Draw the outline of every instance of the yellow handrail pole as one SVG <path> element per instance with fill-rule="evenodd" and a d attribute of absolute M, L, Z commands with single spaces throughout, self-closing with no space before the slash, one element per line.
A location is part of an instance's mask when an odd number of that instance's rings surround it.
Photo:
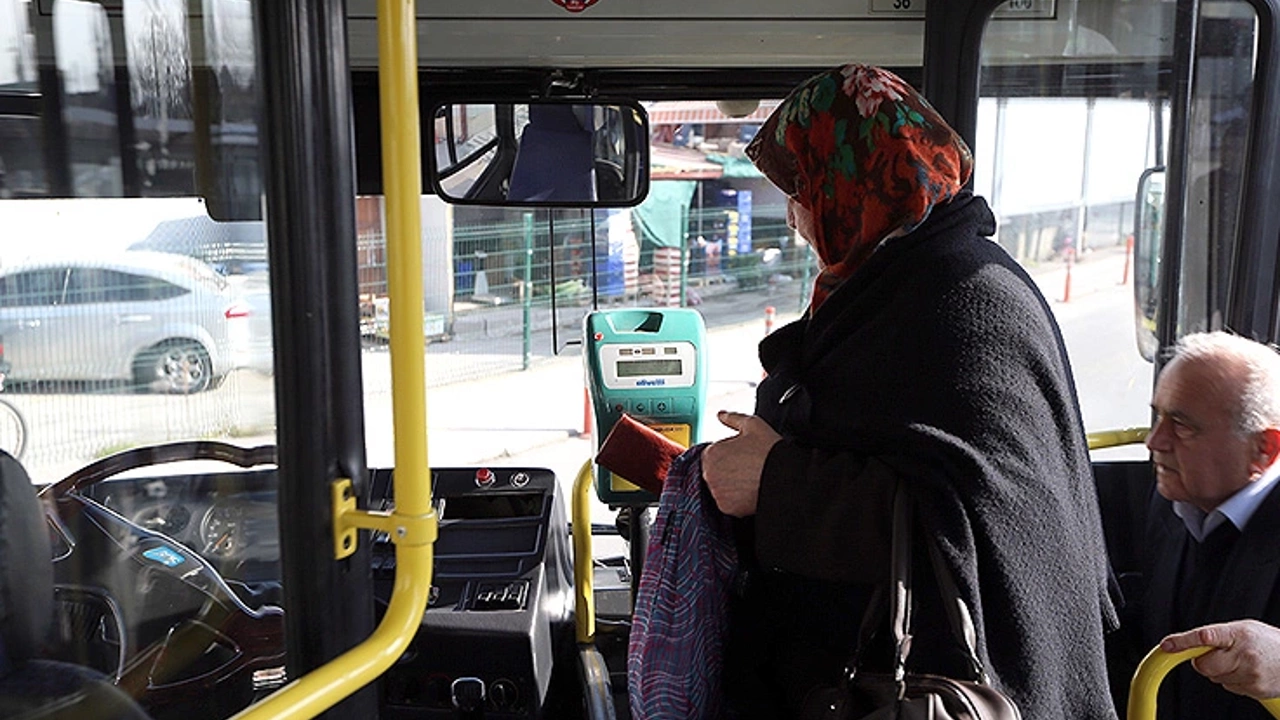
<path fill-rule="evenodd" d="M 1169 653 L 1162 650 L 1157 645 L 1140 663 L 1131 684 L 1127 710 L 1127 720 L 1155 720 L 1158 689 L 1165 676 L 1175 667 L 1182 662 L 1196 658 L 1212 650 L 1209 646 L 1196 647 L 1175 653 Z M 1260 701 L 1273 717 L 1280 719 L 1280 698 L 1271 698 Z"/>
<path fill-rule="evenodd" d="M 1088 449 L 1093 450 L 1140 443 L 1144 442 L 1150 428 L 1140 427 L 1133 427 L 1121 429 L 1092 432 L 1087 435 Z"/>
<path fill-rule="evenodd" d="M 373 635 L 344 654 L 291 683 L 269 697 L 234 716 L 238 720 L 313 718 L 379 676 L 400 657 L 419 629 L 428 600 L 436 525 L 431 503 L 426 444 L 426 415 L 420 203 L 421 179 L 418 109 L 416 32 L 413 0 L 378 0 L 379 64 L 383 162 L 386 193 L 388 286 L 390 298 L 392 392 L 395 438 L 394 511 L 385 521 L 396 544 L 396 578 L 388 609 Z M 355 521 L 363 528 L 375 523 Z"/>
<path fill-rule="evenodd" d="M 573 489 L 572 502 L 572 531 L 574 550 L 575 596 L 575 617 L 576 639 L 579 644 L 594 644 L 595 622 L 594 595 L 593 591 L 594 569 L 592 549 L 592 529 L 590 513 L 590 493 L 593 478 L 592 461 L 588 459 L 578 472 Z"/>

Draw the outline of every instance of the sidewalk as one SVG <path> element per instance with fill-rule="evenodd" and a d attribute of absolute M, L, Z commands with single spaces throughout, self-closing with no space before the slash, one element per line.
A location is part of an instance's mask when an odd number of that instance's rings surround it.
<path fill-rule="evenodd" d="M 433 388 L 428 393 L 428 454 L 432 466 L 465 465 L 525 465 L 551 468 L 559 477 L 575 475 L 583 461 L 595 454 L 595 439 L 587 435 L 583 363 L 578 346 L 558 357 L 541 361 L 529 369 Z M 764 334 L 763 316 L 759 322 L 749 322 L 708 330 L 706 350 L 709 367 L 708 397 L 702 420 L 702 440 L 723 437 L 727 431 L 714 418 L 718 409 L 752 410 L 754 390 L 762 374 L 755 347 Z M 390 443 L 374 443 L 375 437 L 390 437 L 390 417 L 373 417 L 370 406 L 365 413 L 371 465 L 392 464 Z M 795 314 L 777 319 L 778 324 L 795 319 Z"/>

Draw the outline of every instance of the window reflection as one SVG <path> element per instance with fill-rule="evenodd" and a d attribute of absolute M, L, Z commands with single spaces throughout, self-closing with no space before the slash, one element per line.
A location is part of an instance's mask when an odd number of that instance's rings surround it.
<path fill-rule="evenodd" d="M 1167 92 L 1160 79 L 1171 58 L 1170 34 L 1154 30 L 1172 28 L 1172 5 L 1141 20 L 1154 32 L 1135 35 L 1130 31 L 1137 16 L 1129 3 L 1061 1 L 1053 18 L 1026 19 L 1008 5 L 988 22 L 983 39 L 979 113 L 975 152 L 975 190 L 987 198 L 1000 221 L 996 239 L 1034 278 L 1056 315 L 1072 361 L 1086 428 L 1091 431 L 1145 425 L 1148 420 L 1152 368 L 1138 351 L 1130 274 L 1129 239 L 1133 229 L 1136 188 L 1146 169 L 1158 163 L 1166 139 L 1150 102 Z M 1145 450 L 1138 446 L 1133 453 L 1145 457 Z"/>
<path fill-rule="evenodd" d="M 1252 104 L 1257 18 L 1250 4 L 1237 0 L 1201 3 L 1190 113 L 1187 152 L 1187 182 L 1177 334 L 1221 328 L 1239 229 L 1239 213 Z"/>
<path fill-rule="evenodd" d="M 37 80 L 34 36 L 30 30 L 28 19 L 30 11 L 30 0 L 0 0 L 0 87 L 11 90 L 20 85 L 24 89 L 31 89 Z"/>
<path fill-rule="evenodd" d="M 62 116 L 65 128 L 72 195 L 88 197 L 119 196 L 123 190 L 111 36 L 106 11 L 99 4 L 77 0 L 55 0 L 53 22 L 56 65 L 61 86 Z"/>
<path fill-rule="evenodd" d="M 211 124 L 209 132 L 212 172 L 208 174 L 218 186 L 200 188 L 203 195 L 218 199 L 211 202 L 210 211 L 218 215 L 241 218 L 258 217 L 262 192 L 259 172 L 257 119 L 258 103 L 255 50 L 253 44 L 252 3 L 247 0 L 203 0 L 204 34 L 207 66 L 211 76 L 208 101 L 211 109 Z"/>
<path fill-rule="evenodd" d="M 182 0 L 124 0 L 124 26 L 134 127 L 136 162 L 144 195 L 166 195 L 194 193 L 194 134 L 192 107 L 192 78 L 186 18 L 186 3 Z"/>

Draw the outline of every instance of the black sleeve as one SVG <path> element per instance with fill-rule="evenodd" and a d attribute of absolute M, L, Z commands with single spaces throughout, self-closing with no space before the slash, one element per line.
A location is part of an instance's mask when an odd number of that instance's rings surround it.
<path fill-rule="evenodd" d="M 852 453 L 804 448 L 788 437 L 775 444 L 764 464 L 755 520 L 756 550 L 760 565 L 815 578 L 841 582 L 880 583 L 887 577 L 895 474 L 884 462 Z"/>

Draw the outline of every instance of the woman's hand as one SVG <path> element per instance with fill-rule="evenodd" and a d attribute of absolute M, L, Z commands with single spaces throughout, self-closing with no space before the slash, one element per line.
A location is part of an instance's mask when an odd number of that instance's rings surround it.
<path fill-rule="evenodd" d="M 721 511 L 730 516 L 743 517 L 755 514 L 764 463 L 771 449 L 782 438 L 764 420 L 756 416 L 720 410 L 717 418 L 725 425 L 739 432 L 737 436 L 716 442 L 707 447 L 702 456 L 703 477 Z"/>

